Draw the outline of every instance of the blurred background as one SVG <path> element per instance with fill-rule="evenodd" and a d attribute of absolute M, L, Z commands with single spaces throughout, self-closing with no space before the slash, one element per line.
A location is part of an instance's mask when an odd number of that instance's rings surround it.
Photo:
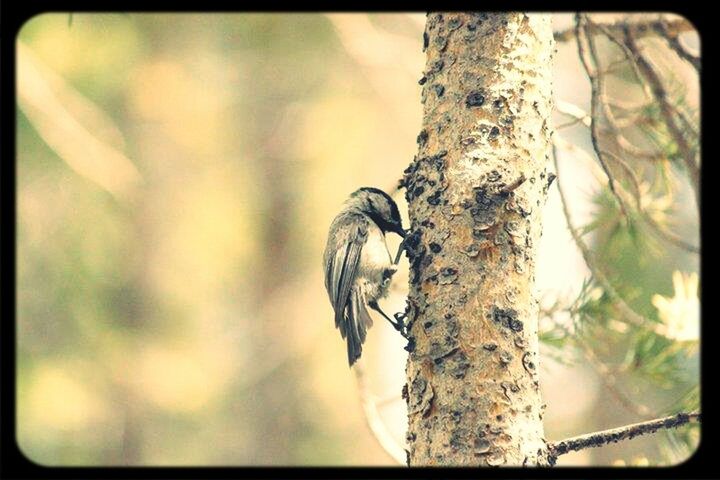
<path fill-rule="evenodd" d="M 328 226 L 349 193 L 364 185 L 392 191 L 416 152 L 422 111 L 418 81 L 425 66 L 422 42 L 425 14 L 57 14 L 38 15 L 27 22 L 17 37 L 18 104 L 17 117 L 17 209 L 18 445 L 31 460 L 46 465 L 396 465 L 369 428 L 356 378 L 347 366 L 344 343 L 335 329 L 322 277 L 321 259 Z M 541 374 L 547 438 L 556 439 L 638 421 L 581 356 L 569 362 L 571 348 L 543 347 Z M 364 396 L 374 398 L 377 416 L 392 443 L 404 444 L 406 404 L 400 399 L 406 356 L 400 336 L 379 317 L 369 335 L 362 361 Z M 618 243 L 604 253 L 618 274 L 641 291 L 633 297 L 649 317 L 660 318 L 651 297 L 676 298 L 686 276 L 698 270 L 698 256 L 665 245 L 637 256 L 638 244 Z M 580 294 L 589 273 L 568 232 L 556 189 L 552 189 L 544 213 L 544 230 L 536 279 L 541 306 Z M 561 457 L 559 465 L 663 464 L 679 462 L 689 454 L 673 436 L 659 435 Z M 693 346 L 672 364 L 679 379 L 664 387 L 630 371 L 619 377 L 619 385 L 647 405 L 664 405 L 698 388 L 697 332 Z M 602 183 L 577 153 L 561 155 L 563 181 L 578 226 L 597 217 Z M 555 67 L 555 98 L 589 109 L 590 90 L 573 42 L 559 43 Z M 671 208 L 675 231 L 698 244 L 698 220 L 687 184 L 679 176 Z M 407 280 L 407 260 L 403 260 L 384 311 L 403 311 Z M 563 133 L 580 152 L 591 150 L 587 130 L 578 124 Z M 691 322 L 698 323 L 697 277 L 686 298 Z M 697 110 L 699 91 L 692 79 L 687 81 L 687 102 Z M 555 30 L 571 27 L 571 15 L 555 15 Z M 630 346 L 608 352 L 622 360 Z M 407 210 L 401 193 L 395 194 L 403 213 Z M 399 239 L 390 238 L 393 253 Z"/>

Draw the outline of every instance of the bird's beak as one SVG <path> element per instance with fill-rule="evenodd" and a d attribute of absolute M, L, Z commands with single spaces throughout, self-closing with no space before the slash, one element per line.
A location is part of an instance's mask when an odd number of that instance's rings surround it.
<path fill-rule="evenodd" d="M 408 232 L 403 229 L 401 224 L 398 224 L 394 230 L 392 230 L 404 239 L 406 237 L 407 233 Z"/>

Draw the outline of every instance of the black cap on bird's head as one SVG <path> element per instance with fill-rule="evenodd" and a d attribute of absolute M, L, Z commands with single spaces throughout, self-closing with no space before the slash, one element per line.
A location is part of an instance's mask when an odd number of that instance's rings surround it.
<path fill-rule="evenodd" d="M 374 221 L 383 232 L 391 231 L 399 235 L 404 238 L 407 232 L 403 229 L 399 210 L 395 202 L 388 194 L 381 190 L 373 187 L 363 187 L 355 191 L 351 196 L 351 201 L 357 202 L 360 209 Z"/>

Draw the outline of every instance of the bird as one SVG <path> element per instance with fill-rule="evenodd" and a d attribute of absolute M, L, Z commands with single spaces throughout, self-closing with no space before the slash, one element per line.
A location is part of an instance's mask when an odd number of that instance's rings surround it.
<path fill-rule="evenodd" d="M 367 331 L 373 322 L 367 307 L 378 312 L 394 326 L 403 336 L 407 337 L 401 320 L 393 321 L 378 306 L 378 300 L 386 296 L 404 244 L 404 239 L 393 262 L 386 243 L 385 233 L 393 232 L 405 239 L 407 232 L 403 227 L 397 204 L 386 192 L 373 187 L 362 187 L 352 193 L 330 225 L 328 237 L 323 257 L 326 290 L 334 311 L 335 326 L 347 342 L 347 357 L 350 368 L 360 358 Z"/>

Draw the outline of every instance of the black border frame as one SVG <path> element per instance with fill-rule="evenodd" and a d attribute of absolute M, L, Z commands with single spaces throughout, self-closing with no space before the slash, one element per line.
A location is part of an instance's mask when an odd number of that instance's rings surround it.
<path fill-rule="evenodd" d="M 701 388 L 701 405 L 711 407 L 702 412 L 701 442 L 693 456 L 682 464 L 673 467 L 625 468 L 602 467 L 584 468 L 579 467 L 478 469 L 474 468 L 332 467 L 49 467 L 36 464 L 23 455 L 16 442 L 15 367 L 16 350 L 15 299 L 16 259 L 15 240 L 16 215 L 15 192 L 16 156 L 15 38 L 24 23 L 37 14 L 54 11 L 93 12 L 134 11 L 143 12 L 148 5 L 133 0 L 107 1 L 93 5 L 83 5 L 79 2 L 55 2 L 48 0 L 42 2 L 14 4 L 11 11 L 6 0 L 0 9 L 0 56 L 2 123 L 0 190 L 2 265 L 1 271 L 3 320 L 0 324 L 0 369 L 2 381 L 0 391 L 0 478 L 171 478 L 176 479 L 199 478 L 273 477 L 348 478 L 432 478 L 437 476 L 463 478 L 709 478 L 720 470 L 713 458 L 712 438 L 715 431 L 714 393 L 709 388 Z M 694 24 L 701 36 L 703 52 L 703 66 L 714 66 L 713 48 L 708 48 L 711 23 L 720 23 L 714 15 L 688 11 L 689 5 L 665 2 L 664 8 L 657 2 L 642 7 L 619 2 L 595 2 L 598 9 L 588 5 L 543 5 L 543 10 L 537 10 L 538 4 L 523 4 L 518 1 L 492 5 L 492 10 L 515 10 L 524 8 L 537 11 L 569 12 L 580 6 L 586 11 L 666 11 L 681 14 Z M 713 344 L 715 324 L 708 312 L 711 307 L 701 301 L 701 328 L 703 341 L 701 345 L 701 370 L 712 371 L 712 355 L 709 351 Z M 708 69 L 704 68 L 701 77 L 701 130 L 708 130 L 706 110 L 714 91 L 707 80 Z M 377 2 L 350 8 L 336 6 L 318 5 L 320 11 L 375 11 L 389 6 Z M 201 13 L 233 11 L 215 0 L 205 0 L 201 10 L 191 9 L 186 12 Z M 271 11 L 284 6 L 279 2 L 257 5 L 235 4 L 244 11 Z M 422 4 L 423 9 L 460 10 L 487 5 L 465 5 L 452 2 L 434 6 Z M 714 254 L 710 249 L 701 253 L 701 284 L 705 291 L 710 291 L 705 274 L 707 254 Z M 701 238 L 705 245 L 705 231 L 702 226 L 702 218 L 708 207 L 709 194 L 702 188 Z M 713 169 L 712 162 L 704 161 L 702 178 L 715 179 L 707 170 Z M 387 11 L 417 11 L 418 4 L 404 8 L 396 6 Z M 701 135 L 705 160 L 714 158 Z M 176 10 L 154 6 L 153 12 L 171 12 Z M 310 11 L 300 7 L 297 11 Z"/>

